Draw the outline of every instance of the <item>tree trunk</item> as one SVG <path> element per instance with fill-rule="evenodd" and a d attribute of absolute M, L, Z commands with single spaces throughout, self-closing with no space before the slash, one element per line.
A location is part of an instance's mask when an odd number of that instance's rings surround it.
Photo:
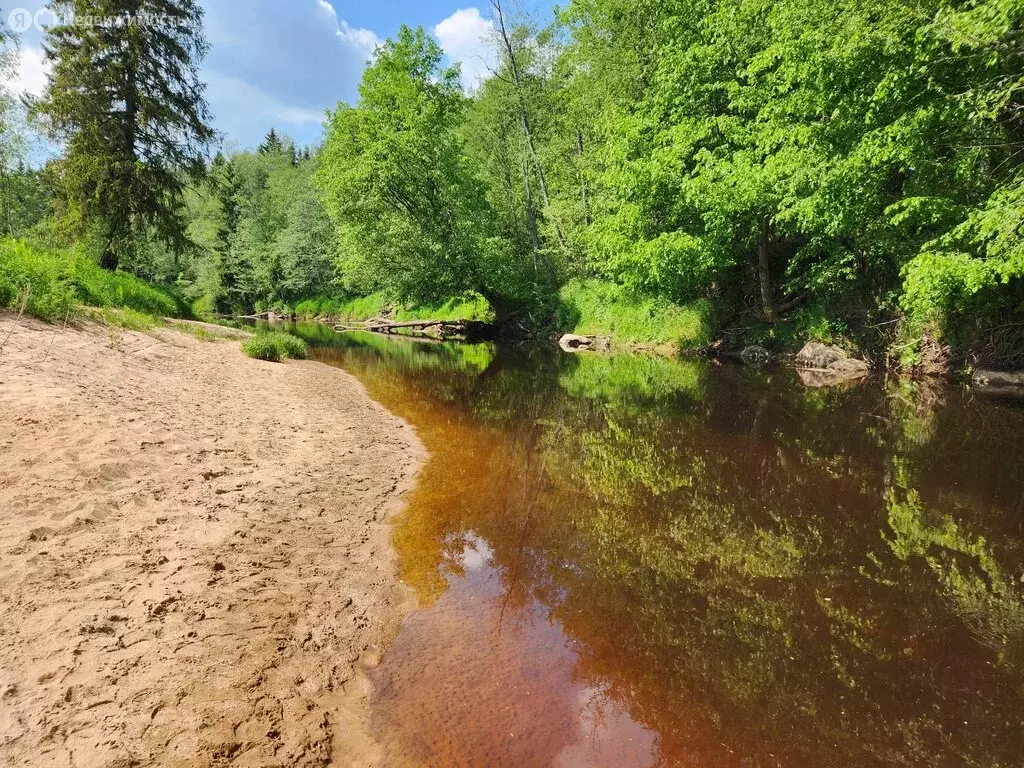
<path fill-rule="evenodd" d="M 525 161 L 522 170 L 523 176 L 525 209 L 527 225 L 534 253 L 534 264 L 536 269 L 536 254 L 540 247 L 539 238 L 537 228 L 535 211 L 533 206 L 532 191 L 528 170 L 525 166 Z"/>
<path fill-rule="evenodd" d="M 521 81 L 518 63 L 513 45 L 507 30 L 500 0 L 490 0 L 497 17 L 500 32 L 516 92 L 520 123 L 527 145 L 530 157 L 536 173 L 542 201 L 546 213 L 550 208 L 550 198 L 547 187 L 546 178 L 537 153 L 528 117 Z M 552 221 L 555 228 L 557 238 L 561 247 L 565 248 L 564 236 L 557 221 L 553 216 Z"/>
<path fill-rule="evenodd" d="M 103 269 L 111 271 L 116 271 L 119 265 L 119 258 L 118 256 L 109 243 L 108 243 L 103 252 L 100 259 L 100 265 Z"/>
<path fill-rule="evenodd" d="M 140 110 L 138 81 L 139 57 L 139 29 L 135 20 L 139 10 L 138 2 L 130 2 L 127 12 L 130 17 L 125 66 L 125 77 L 122 96 L 125 106 L 122 128 L 125 163 L 120 171 L 124 176 L 121 187 L 124 199 L 119 200 L 113 214 L 107 245 L 101 257 L 101 267 L 113 271 L 118 268 L 123 255 L 134 256 L 133 228 L 135 204 L 133 192 L 136 186 L 136 165 L 138 158 L 138 119 Z"/>
<path fill-rule="evenodd" d="M 579 173 L 584 220 L 586 225 L 590 226 L 592 222 L 588 188 L 584 171 L 582 167 L 582 163 L 584 154 L 584 146 L 582 133 L 577 127 L 576 131 L 577 147 L 577 151 L 580 164 Z"/>
<path fill-rule="evenodd" d="M 500 131 L 499 148 L 499 153 L 502 165 L 503 173 L 503 180 L 505 189 L 506 199 L 509 207 L 511 224 L 514 232 L 518 230 L 518 215 L 515 202 L 514 190 L 510 165 L 510 160 L 508 148 L 508 137 L 503 125 Z"/>
<path fill-rule="evenodd" d="M 769 259 L 769 242 L 770 232 L 768 219 L 764 218 L 761 222 L 758 243 L 758 274 L 764 319 L 769 322 L 775 322 L 777 318 L 773 295 L 773 289 L 771 279 Z"/>

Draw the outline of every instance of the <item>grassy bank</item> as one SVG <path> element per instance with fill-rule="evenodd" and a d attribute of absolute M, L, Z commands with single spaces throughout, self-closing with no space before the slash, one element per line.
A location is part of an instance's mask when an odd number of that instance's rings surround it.
<path fill-rule="evenodd" d="M 93 308 L 86 313 L 98 320 L 144 326 L 153 318 L 189 316 L 188 307 L 170 292 L 128 274 L 108 272 L 76 250 L 61 251 L 40 249 L 20 240 L 4 239 L 0 241 L 0 308 L 22 312 L 50 322 L 61 320 L 84 307 Z"/>
<path fill-rule="evenodd" d="M 703 345 L 711 340 L 712 329 L 709 306 L 703 301 L 682 307 L 662 299 L 631 295 L 626 289 L 612 283 L 595 280 L 572 280 L 560 289 L 556 328 L 558 332 L 611 337 L 615 343 L 693 347 Z"/>
<path fill-rule="evenodd" d="M 378 316 L 387 304 L 384 294 L 376 293 L 365 297 L 347 298 L 315 297 L 303 300 L 291 307 L 281 307 L 282 312 L 295 315 L 299 318 L 308 320 L 320 318 L 325 318 L 354 321 L 367 319 Z"/>
<path fill-rule="evenodd" d="M 300 319 L 330 318 L 345 321 L 361 321 L 376 317 L 389 308 L 395 308 L 395 320 L 439 319 L 444 320 L 478 320 L 489 321 L 494 319 L 494 314 L 485 299 L 476 295 L 455 298 L 441 304 L 412 306 L 396 306 L 381 291 L 365 297 L 343 299 L 320 297 L 303 300 L 291 308 L 281 307 L 283 313 L 296 315 Z"/>

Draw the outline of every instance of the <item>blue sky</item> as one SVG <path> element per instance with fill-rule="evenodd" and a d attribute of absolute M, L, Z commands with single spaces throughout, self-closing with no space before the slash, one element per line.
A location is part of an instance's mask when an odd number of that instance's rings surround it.
<path fill-rule="evenodd" d="M 488 1 L 426 0 L 201 0 L 205 13 L 205 29 L 212 49 L 202 66 L 202 75 L 208 85 L 207 96 L 226 149 L 255 146 L 272 126 L 302 145 L 317 141 L 321 135 L 324 110 L 343 100 L 354 104 L 362 71 L 376 44 L 397 32 L 400 24 L 421 25 L 438 39 L 450 60 L 462 62 L 464 83 L 468 89 L 485 73 L 490 48 L 486 41 L 490 28 Z M 13 90 L 39 93 L 45 84 L 45 68 L 41 55 L 42 32 L 34 28 L 22 33 L 20 66 Z M 13 0 L 5 5 L 5 17 L 15 5 L 34 13 L 45 6 L 45 0 Z"/>

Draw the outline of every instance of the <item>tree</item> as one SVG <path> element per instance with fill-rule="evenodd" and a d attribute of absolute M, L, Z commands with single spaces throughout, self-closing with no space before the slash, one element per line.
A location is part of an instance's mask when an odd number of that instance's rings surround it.
<path fill-rule="evenodd" d="M 17 105 L 13 94 L 2 85 L 13 77 L 17 54 L 18 41 L 16 35 L 6 27 L 4 20 L 0 17 L 0 232 L 13 236 L 20 231 L 19 220 L 20 200 L 25 176 L 23 163 L 24 142 L 17 125 Z"/>
<path fill-rule="evenodd" d="M 730 316 L 742 310 L 772 325 L 799 307 L 846 328 L 899 312 L 899 302 L 921 317 L 955 306 L 978 318 L 981 304 L 1012 312 L 1022 269 L 1016 244 L 1021 196 L 1011 193 L 1022 162 L 1020 2 L 995 0 L 966 4 L 938 0 L 909 4 L 901 0 L 738 0 L 728 3 L 652 0 L 638 5 L 621 0 L 575 0 L 561 18 L 572 38 L 561 57 L 571 109 L 584 117 L 594 135 L 581 154 L 589 175 L 587 262 L 602 275 L 636 289 L 666 295 L 680 302 L 712 295 Z"/>
<path fill-rule="evenodd" d="M 306 297 L 329 295 L 334 287 L 335 275 L 334 260 L 336 256 L 336 237 L 333 223 L 328 215 L 310 178 L 311 169 L 305 165 L 300 167 L 301 185 L 287 210 L 285 227 L 279 232 L 273 246 L 276 258 L 280 266 L 281 278 L 274 290 L 285 300 L 292 301 Z"/>
<path fill-rule="evenodd" d="M 501 65 L 494 77 L 510 85 L 517 121 L 527 154 L 522 168 L 526 221 L 535 253 L 540 255 L 552 280 L 555 280 L 555 271 L 546 253 L 541 251 L 537 225 L 537 216 L 533 199 L 533 184 L 537 184 L 543 213 L 550 219 L 559 249 L 565 251 L 566 243 L 561 225 L 553 209 L 546 171 L 538 152 L 538 139 L 528 103 L 531 99 L 530 80 L 536 79 L 528 69 L 536 57 L 531 45 L 536 37 L 535 31 L 523 24 L 514 24 L 500 0 L 490 0 Z"/>
<path fill-rule="evenodd" d="M 86 228 L 95 228 L 101 240 L 101 264 L 109 270 L 133 259 L 139 234 L 149 228 L 177 254 L 187 248 L 186 223 L 183 214 L 183 192 L 189 179 L 198 179 L 204 171 L 203 153 L 214 135 L 197 68 L 207 49 L 202 28 L 202 7 L 194 0 L 59 0 L 51 5 L 57 17 L 69 21 L 47 29 L 45 54 L 54 67 L 47 90 L 34 109 L 47 121 L 52 138 L 65 143 L 66 153 L 60 162 L 61 184 L 71 206 Z M 111 20 L 101 24 L 75 23 L 74 17 Z"/>
<path fill-rule="evenodd" d="M 284 145 L 273 126 L 266 136 L 263 142 L 258 148 L 259 154 L 269 154 L 283 151 Z"/>
<path fill-rule="evenodd" d="M 427 301 L 446 298 L 471 289 L 487 290 L 479 258 L 485 236 L 486 209 L 482 192 L 469 169 L 457 129 L 464 117 L 466 103 L 460 87 L 458 69 L 441 67 L 442 50 L 424 31 L 402 27 L 397 38 L 380 47 L 374 63 L 364 72 L 358 107 L 340 104 L 330 117 L 326 143 L 321 154 L 317 179 L 325 195 L 328 210 L 337 225 L 343 270 L 360 283 L 390 289 L 398 298 Z"/>

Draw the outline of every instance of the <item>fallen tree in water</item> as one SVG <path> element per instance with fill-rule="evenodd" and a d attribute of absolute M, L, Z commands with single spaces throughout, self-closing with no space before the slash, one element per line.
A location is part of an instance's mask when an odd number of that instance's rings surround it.
<path fill-rule="evenodd" d="M 351 324 L 338 324 L 333 326 L 335 331 L 341 333 L 355 331 L 371 332 L 389 335 L 398 332 L 405 334 L 422 334 L 442 339 L 458 337 L 468 340 L 481 340 L 495 338 L 498 328 L 492 323 L 476 320 L 453 320 L 433 319 L 398 321 L 382 317 L 378 317 L 363 322 Z"/>

